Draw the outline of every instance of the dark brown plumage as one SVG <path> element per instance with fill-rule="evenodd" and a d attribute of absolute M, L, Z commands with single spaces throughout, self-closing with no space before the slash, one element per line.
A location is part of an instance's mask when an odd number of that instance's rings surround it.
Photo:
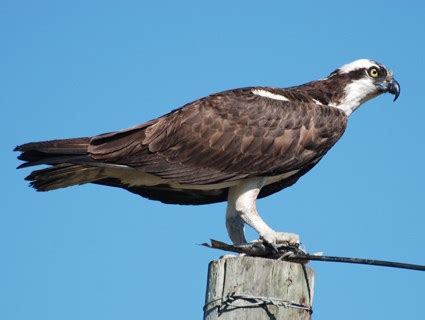
<path fill-rule="evenodd" d="M 385 92 L 394 94 L 396 100 L 400 93 L 400 86 L 386 67 L 371 60 L 361 59 L 341 67 L 324 79 L 285 89 L 265 87 L 254 87 L 231 90 L 211 95 L 188 104 L 163 116 L 126 130 L 90 137 L 29 143 L 16 147 L 15 151 L 21 152 L 19 159 L 25 161 L 20 168 L 44 164 L 50 167 L 33 172 L 26 178 L 34 188 L 40 191 L 47 191 L 79 184 L 91 183 L 122 188 L 150 199 L 172 204 L 205 204 L 227 200 L 226 225 L 230 239 L 235 243 L 245 243 L 244 225 L 248 224 L 256 230 L 264 241 L 272 246 L 281 243 L 299 244 L 299 237 L 295 234 L 276 232 L 267 225 L 258 214 L 255 201 L 292 185 L 303 175 L 314 167 L 345 132 L 348 116 L 364 102 Z"/>
<path fill-rule="evenodd" d="M 27 162 L 20 167 L 44 164 L 54 165 L 55 167 L 36 171 L 27 178 L 37 190 L 43 191 L 48 190 L 63 180 L 67 173 L 87 171 L 94 167 L 99 173 L 98 180 L 86 181 L 100 184 L 121 187 L 149 198 L 169 203 L 199 204 L 226 200 L 226 192 L 225 188 L 219 192 L 211 192 L 203 190 L 174 190 L 165 184 L 148 188 L 141 186 L 127 186 L 115 178 L 102 177 L 102 168 L 123 165 L 172 181 L 187 185 L 209 185 L 257 176 L 274 176 L 293 170 L 304 171 L 319 160 L 330 149 L 343 133 L 346 125 L 346 116 L 341 110 L 326 106 L 319 106 L 311 102 L 311 97 L 305 97 L 305 102 L 292 103 L 265 98 L 252 93 L 253 88 L 245 88 L 215 94 L 186 105 L 159 118 L 127 130 L 100 135 L 95 137 L 48 141 L 18 146 L 15 150 L 23 153 L 18 158 Z M 293 98 L 300 96 L 299 89 L 288 90 L 263 88 Z M 288 182 L 280 182 L 262 191 L 266 195 L 280 190 Z M 62 163 L 70 164 L 63 168 Z M 169 192 L 177 193 L 170 197 Z"/>

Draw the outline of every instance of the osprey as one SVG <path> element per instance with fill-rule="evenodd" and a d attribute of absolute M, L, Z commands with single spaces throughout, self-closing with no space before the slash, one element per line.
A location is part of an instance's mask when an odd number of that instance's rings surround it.
<path fill-rule="evenodd" d="M 213 94 L 190 103 L 158 118 L 127 129 L 95 136 L 27 143 L 16 147 L 15 151 L 21 152 L 18 159 L 26 161 L 17 168 L 41 165 L 50 166 L 33 172 L 26 178 L 37 191 L 48 191 L 60 188 L 89 183 L 122 188 L 146 198 L 169 204 L 198 205 L 227 201 L 226 225 L 230 239 L 235 243 L 245 243 L 244 225 L 248 224 L 259 233 L 260 239 L 273 246 L 283 242 L 298 245 L 299 237 L 294 234 L 274 231 L 262 219 L 256 210 L 256 199 L 266 197 L 292 185 L 319 162 L 344 133 L 349 115 L 366 101 L 386 92 L 393 94 L 395 102 L 400 93 L 400 87 L 390 70 L 380 63 L 365 58 L 345 65 L 334 71 L 327 78 L 288 88 L 256 87 L 240 88 Z"/>

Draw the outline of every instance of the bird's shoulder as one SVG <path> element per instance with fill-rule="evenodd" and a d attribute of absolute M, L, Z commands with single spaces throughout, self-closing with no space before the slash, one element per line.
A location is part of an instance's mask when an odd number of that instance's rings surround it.
<path fill-rule="evenodd" d="M 159 122 L 175 126 L 181 124 L 212 125 L 217 129 L 214 125 L 218 121 L 223 121 L 245 127 L 259 126 L 264 127 L 283 126 L 287 128 L 298 128 L 302 126 L 308 126 L 308 123 L 317 123 L 318 127 L 331 118 L 341 126 L 346 126 L 347 116 L 342 110 L 325 104 L 322 100 L 316 99 L 299 89 L 257 86 L 227 90 L 212 94 L 189 103 L 159 118 Z"/>

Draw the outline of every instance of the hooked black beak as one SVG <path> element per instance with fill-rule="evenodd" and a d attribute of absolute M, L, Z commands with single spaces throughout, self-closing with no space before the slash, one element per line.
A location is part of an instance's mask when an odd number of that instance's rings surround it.
<path fill-rule="evenodd" d="M 394 79 L 393 79 L 388 83 L 387 88 L 387 92 L 388 92 L 394 95 L 394 100 L 392 101 L 396 101 L 400 94 L 400 86 L 398 82 Z"/>

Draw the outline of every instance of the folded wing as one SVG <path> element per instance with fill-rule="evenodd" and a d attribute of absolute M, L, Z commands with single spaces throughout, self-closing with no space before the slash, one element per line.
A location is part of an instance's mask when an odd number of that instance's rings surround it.
<path fill-rule="evenodd" d="M 123 131 L 93 137 L 87 151 L 94 163 L 104 163 L 128 166 L 156 176 L 183 184 L 212 184 L 255 176 L 272 176 L 295 170 L 300 170 L 321 158 L 334 144 L 344 132 L 346 124 L 346 116 L 338 109 L 309 103 L 274 100 L 252 94 L 252 90 L 248 88 L 229 91 L 207 97 L 196 101 L 148 123 Z"/>

